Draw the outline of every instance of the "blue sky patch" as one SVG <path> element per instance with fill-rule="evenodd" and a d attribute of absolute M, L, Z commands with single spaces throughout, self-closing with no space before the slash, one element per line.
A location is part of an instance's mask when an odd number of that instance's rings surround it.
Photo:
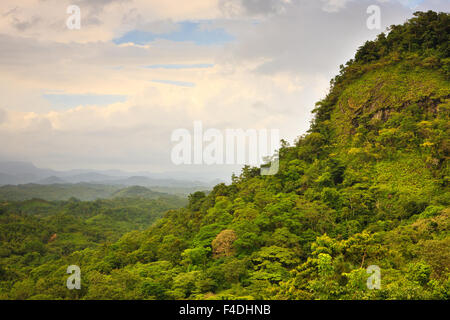
<path fill-rule="evenodd" d="M 212 45 L 223 44 L 234 40 L 234 37 L 221 28 L 212 29 L 202 28 L 209 22 L 194 22 L 186 21 L 184 22 L 177 23 L 177 30 L 172 32 L 159 34 L 145 31 L 133 30 L 125 34 L 121 37 L 113 40 L 113 42 L 117 44 L 128 43 L 132 43 L 140 45 L 144 45 L 149 43 L 158 39 L 162 39 L 177 42 L 193 42 L 198 45 Z"/>
<path fill-rule="evenodd" d="M 70 109 L 82 105 L 92 105 L 105 106 L 114 103 L 120 102 L 124 102 L 127 100 L 127 96 L 123 95 L 112 95 L 90 94 L 53 94 L 47 93 L 42 96 L 51 103 L 51 108 L 59 110 Z"/>

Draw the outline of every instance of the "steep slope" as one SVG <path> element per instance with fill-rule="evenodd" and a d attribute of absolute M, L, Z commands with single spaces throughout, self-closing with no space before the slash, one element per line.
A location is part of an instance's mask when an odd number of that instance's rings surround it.
<path fill-rule="evenodd" d="M 366 43 L 333 81 L 329 95 L 317 104 L 314 120 L 309 133 L 299 138 L 293 147 L 284 142 L 280 151 L 280 170 L 275 176 L 261 176 L 259 168 L 245 167 L 239 177 L 234 177 L 231 185 L 219 184 L 207 195 L 199 191 L 191 195 L 187 208 L 170 211 L 149 230 L 128 234 L 114 244 L 101 249 L 76 252 L 69 257 L 42 265 L 30 278 L 14 284 L 4 297 L 14 298 L 15 290 L 28 281 L 35 283 L 41 281 L 45 270 L 45 289 L 41 285 L 39 293 L 48 298 L 119 299 L 382 299 L 450 299 L 450 260 L 448 164 L 450 88 L 449 75 L 449 14 L 421 13 L 403 25 L 392 27 L 388 35 L 380 35 L 376 41 Z M 84 276 L 82 290 L 76 294 L 59 288 L 69 264 L 80 265 Z M 370 290 L 366 284 L 368 275 L 365 268 L 375 264 L 381 272 L 381 288 Z"/>

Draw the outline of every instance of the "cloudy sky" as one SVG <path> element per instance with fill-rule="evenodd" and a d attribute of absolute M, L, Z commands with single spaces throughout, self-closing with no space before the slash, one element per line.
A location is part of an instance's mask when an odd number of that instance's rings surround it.
<path fill-rule="evenodd" d="M 279 129 L 281 137 L 291 142 L 308 129 L 314 103 L 326 94 L 330 80 L 363 42 L 373 38 L 391 24 L 403 23 L 416 10 L 449 11 L 449 0 L 189 0 L 2 0 L 0 6 L 0 160 L 32 161 L 37 166 L 58 169 L 78 168 L 165 171 L 189 171 L 209 174 L 212 178 L 228 176 L 235 167 L 176 166 L 171 163 L 170 154 L 173 144 L 170 140 L 171 133 L 178 128 L 192 129 L 193 121 L 202 120 L 204 128 Z M 369 30 L 366 25 L 369 5 L 378 5 L 381 9 L 381 30 Z M 77 5 L 81 11 L 81 28 L 72 30 L 66 26 L 68 5 Z"/>

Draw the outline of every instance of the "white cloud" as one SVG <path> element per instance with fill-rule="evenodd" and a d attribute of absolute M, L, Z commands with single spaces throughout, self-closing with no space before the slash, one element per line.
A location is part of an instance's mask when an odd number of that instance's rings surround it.
<path fill-rule="evenodd" d="M 325 95 L 330 79 L 364 41 L 375 37 L 378 32 L 366 29 L 366 8 L 372 1 L 316 0 L 264 1 L 245 0 L 237 1 L 190 1 L 188 6 L 180 5 L 179 0 L 161 1 L 132 0 L 128 1 L 69 1 L 80 6 L 85 20 L 80 31 L 70 31 L 65 26 L 67 1 L 21 1 L 0 3 L 0 82 L 0 142 L 3 154 L 10 158 L 29 159 L 42 166 L 61 168 L 90 167 L 96 168 L 177 169 L 170 166 L 170 134 L 175 128 L 191 128 L 193 120 L 202 120 L 206 128 L 280 128 L 282 137 L 291 141 L 307 130 L 314 103 Z M 223 28 L 235 36 L 236 41 L 222 46 L 198 46 L 192 43 L 160 40 L 141 46 L 133 44 L 115 45 L 111 40 L 134 28 L 155 33 L 166 33 L 174 30 L 177 20 L 211 20 L 211 28 Z M 103 94 L 128 96 L 128 101 L 105 106 L 81 106 L 68 110 L 54 110 L 42 94 L 53 90 L 61 94 Z M 383 26 L 403 22 L 412 11 L 395 1 L 381 2 Z M 143 67 L 161 64 L 212 64 L 211 68 L 153 69 Z M 195 83 L 195 87 L 184 87 L 151 82 L 155 79 Z"/>

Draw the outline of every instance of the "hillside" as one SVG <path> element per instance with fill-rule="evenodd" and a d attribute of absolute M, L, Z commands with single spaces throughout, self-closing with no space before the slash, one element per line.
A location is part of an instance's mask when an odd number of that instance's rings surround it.
<path fill-rule="evenodd" d="M 275 176 L 261 176 L 259 168 L 244 167 L 240 176 L 234 176 L 231 185 L 219 184 L 208 194 L 197 192 L 190 195 L 186 208 L 170 211 L 145 231 L 129 233 L 113 244 L 97 249 L 88 249 L 31 267 L 29 272 L 12 280 L 6 276 L 10 270 L 7 264 L 1 264 L 1 298 L 100 299 L 450 299 L 449 125 L 450 97 L 450 18 L 448 13 L 419 13 L 405 24 L 392 27 L 388 35 L 383 34 L 362 46 L 331 83 L 330 93 L 316 105 L 310 131 L 291 146 L 284 142 L 279 152 L 281 169 Z M 81 292 L 63 290 L 67 265 L 80 265 L 83 275 Z M 379 266 L 381 275 L 381 289 L 369 290 L 366 285 L 367 275 L 366 268 L 371 265 Z"/>
<path fill-rule="evenodd" d="M 12 185 L 0 186 L 0 200 L 9 201 L 22 201 L 37 198 L 49 201 L 56 201 L 67 200 L 73 197 L 81 200 L 90 201 L 99 199 L 112 197 L 113 193 L 121 189 L 121 186 L 115 186 L 85 183 L 71 184 L 63 183 L 65 184 L 51 182 L 50 184 L 34 184 Z"/>
<path fill-rule="evenodd" d="M 192 192 L 199 190 L 204 190 L 208 188 L 196 187 L 151 187 L 152 189 L 140 186 L 131 186 L 103 184 L 79 183 L 74 184 L 64 183 L 57 183 L 53 179 L 47 180 L 48 184 L 43 181 L 42 184 L 34 184 L 12 185 L 0 186 L 0 201 L 22 201 L 34 199 L 41 199 L 49 201 L 64 201 L 73 198 L 85 201 L 93 201 L 98 199 L 121 198 L 141 198 L 154 199 L 162 196 L 165 197 L 171 195 L 185 197 Z"/>
<path fill-rule="evenodd" d="M 38 269 L 46 264 L 51 264 L 60 259 L 80 250 L 92 250 L 117 241 L 123 234 L 135 230 L 142 230 L 148 227 L 168 210 L 177 208 L 186 204 L 185 199 L 174 196 L 167 196 L 159 199 L 126 198 L 85 202 L 74 199 L 67 201 L 52 202 L 36 199 L 20 202 L 0 202 L 0 296 L 4 299 L 3 292 L 11 290 L 10 286 L 16 283 L 14 291 L 17 299 L 22 299 L 28 297 L 27 286 L 31 283 L 27 279 L 25 287 L 19 280 L 28 278 L 31 271 L 39 273 Z M 34 291 L 38 287 L 30 289 Z"/>
<path fill-rule="evenodd" d="M 163 193 L 153 191 L 147 188 L 140 186 L 131 186 L 133 187 L 128 187 L 117 191 L 112 194 L 112 197 L 117 198 L 145 198 L 152 199 L 157 198 L 161 196 L 168 195 Z"/>

